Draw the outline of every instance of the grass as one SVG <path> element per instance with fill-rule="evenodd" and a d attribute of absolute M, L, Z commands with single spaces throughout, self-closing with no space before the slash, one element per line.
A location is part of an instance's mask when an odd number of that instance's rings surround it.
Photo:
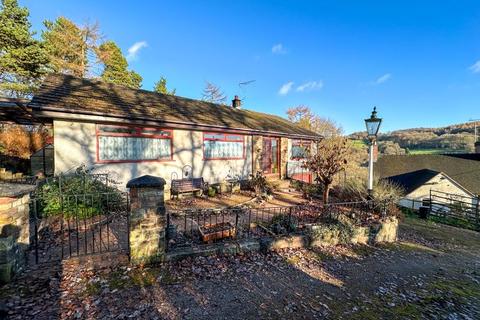
<path fill-rule="evenodd" d="M 349 317 L 352 319 L 378 319 L 380 314 L 384 319 L 422 319 L 428 314 L 435 311 L 439 306 L 454 305 L 460 305 L 472 300 L 480 298 L 480 286 L 474 282 L 460 280 L 458 281 L 450 279 L 437 279 L 429 284 L 425 290 L 419 290 L 416 292 L 417 300 L 410 302 L 406 302 L 398 304 L 392 307 L 388 306 L 386 302 L 393 299 L 392 295 L 388 294 L 381 297 L 377 297 L 372 300 L 372 304 L 367 308 L 354 313 Z M 360 301 L 356 305 L 363 305 Z"/>
<path fill-rule="evenodd" d="M 351 143 L 353 148 L 364 148 L 368 145 L 367 144 L 365 141 L 361 140 L 350 140 Z"/>
<path fill-rule="evenodd" d="M 465 218 L 446 216 L 448 217 L 435 216 L 431 215 L 428 217 L 428 221 L 452 226 L 476 231 L 480 231 L 480 225 L 473 222 Z M 409 218 L 415 219 L 419 219 L 418 213 L 414 211 L 409 208 L 402 207 L 401 210 L 404 215 Z"/>
<path fill-rule="evenodd" d="M 408 252 L 411 251 L 424 251 L 429 252 L 433 254 L 443 254 L 443 252 L 417 243 L 407 242 L 400 242 L 396 244 L 395 244 L 400 250 Z"/>
<path fill-rule="evenodd" d="M 445 224 L 461 228 L 473 230 L 478 231 L 480 230 L 480 226 L 477 225 L 466 219 L 451 217 L 429 216 L 429 220 L 436 222 Z"/>
<path fill-rule="evenodd" d="M 406 216 L 399 227 L 406 227 L 427 240 L 434 241 L 440 241 L 446 244 L 460 245 L 469 248 L 480 248 L 480 233 L 469 230 L 459 230 L 458 228 L 443 224 L 437 223 L 431 220 L 424 220 L 417 217 Z"/>
<path fill-rule="evenodd" d="M 172 284 L 177 282 L 177 280 L 168 270 L 161 268 L 154 267 L 156 268 L 134 269 L 127 273 L 120 271 L 120 270 L 112 272 L 109 276 L 108 281 L 108 286 L 112 289 L 119 289 L 133 287 L 148 287 L 153 285 L 156 283 L 163 284 L 167 285 Z"/>
<path fill-rule="evenodd" d="M 459 153 L 466 152 L 465 150 L 451 149 L 444 149 L 436 148 L 434 149 L 409 149 L 409 154 L 414 155 L 433 154 L 456 153 Z"/>
<path fill-rule="evenodd" d="M 98 295 L 101 291 L 101 283 L 99 282 L 88 282 L 85 287 L 85 294 L 88 296 L 93 296 Z"/>
<path fill-rule="evenodd" d="M 292 265 L 297 265 L 300 261 L 300 257 L 296 256 L 292 256 L 292 257 L 287 258 L 287 263 L 291 264 Z"/>

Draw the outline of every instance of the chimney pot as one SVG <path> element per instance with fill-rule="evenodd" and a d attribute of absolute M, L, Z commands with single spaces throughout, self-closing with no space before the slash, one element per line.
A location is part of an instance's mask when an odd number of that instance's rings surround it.
<path fill-rule="evenodd" d="M 238 96 L 239 95 L 235 95 L 233 100 L 232 101 L 232 107 L 236 109 L 241 109 L 241 101 Z"/>

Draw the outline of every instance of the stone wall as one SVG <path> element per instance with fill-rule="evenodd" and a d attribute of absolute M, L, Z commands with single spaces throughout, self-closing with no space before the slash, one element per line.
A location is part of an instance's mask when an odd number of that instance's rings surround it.
<path fill-rule="evenodd" d="M 273 237 L 257 239 L 242 239 L 232 242 L 222 242 L 200 247 L 189 247 L 169 252 L 165 255 L 165 260 L 169 261 L 180 260 L 188 257 L 233 254 L 243 253 L 251 251 L 275 251 L 290 248 L 307 248 L 329 246 L 340 244 L 368 244 L 389 243 L 397 241 L 398 223 L 398 219 L 394 217 L 388 217 L 377 223 L 370 226 L 354 226 L 348 237 L 340 235 L 338 230 L 326 228 L 326 224 L 312 224 L 307 227 L 307 233 L 299 235 L 293 235 Z M 318 234 L 318 229 L 322 229 L 321 235 Z M 312 235 L 316 232 L 316 236 Z"/>
<path fill-rule="evenodd" d="M 332 228 L 331 226 L 323 224 L 314 224 L 307 227 L 310 237 L 310 246 L 314 247 L 318 246 L 344 244 L 371 244 L 395 242 L 397 240 L 398 224 L 398 219 L 394 217 L 388 217 L 367 227 L 365 226 L 354 226 L 346 232 L 340 228 Z"/>
<path fill-rule="evenodd" d="M 29 214 L 29 208 L 30 192 L 35 188 L 31 186 L 8 184 L 2 184 L 0 188 L 0 282 L 4 283 L 10 281 L 15 274 L 20 272 L 25 267 L 26 263 L 25 252 L 29 245 L 30 237 Z"/>
<path fill-rule="evenodd" d="M 165 239 L 166 215 L 164 200 L 164 190 L 165 180 L 159 177 L 143 176 L 132 180 L 126 185 L 130 190 L 131 207 L 130 226 L 130 258 L 133 264 L 145 264 L 159 262 L 164 260 L 166 246 Z"/>

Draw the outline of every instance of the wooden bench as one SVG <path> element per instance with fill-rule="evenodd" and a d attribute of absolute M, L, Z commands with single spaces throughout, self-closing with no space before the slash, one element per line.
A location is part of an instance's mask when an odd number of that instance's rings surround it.
<path fill-rule="evenodd" d="M 172 198 L 175 194 L 177 197 L 182 193 L 192 193 L 199 192 L 203 193 L 203 192 L 206 188 L 206 184 L 203 179 L 203 177 L 199 178 L 185 179 L 173 179 L 171 182 L 171 196 Z"/>

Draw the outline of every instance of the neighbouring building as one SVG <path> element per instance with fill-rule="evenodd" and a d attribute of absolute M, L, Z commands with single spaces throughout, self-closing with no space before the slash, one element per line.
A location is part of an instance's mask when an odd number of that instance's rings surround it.
<path fill-rule="evenodd" d="M 219 105 L 197 100 L 124 87 L 90 79 L 84 79 L 66 75 L 54 74 L 48 76 L 29 104 L 35 118 L 53 124 L 54 140 L 54 174 L 71 171 L 82 165 L 96 172 L 108 172 L 124 187 L 130 179 L 148 174 L 164 178 L 169 186 L 171 180 L 189 177 L 203 177 L 207 182 L 216 183 L 228 179 L 247 179 L 252 173 L 260 171 L 271 178 L 283 178 L 295 173 L 299 158 L 304 157 L 307 149 L 313 150 L 316 142 L 323 137 L 280 117 L 241 108 L 239 99 L 235 97 L 231 106 Z"/>
<path fill-rule="evenodd" d="M 30 157 L 30 172 L 32 176 L 41 175 L 50 176 L 54 174 L 54 150 L 53 139 L 49 138 L 44 146 L 40 149 L 33 153 Z"/>
<path fill-rule="evenodd" d="M 422 205 L 422 201 L 430 198 L 430 191 L 435 191 L 470 198 L 475 202 L 480 192 L 480 154 L 443 154 L 441 155 L 393 155 L 383 156 L 378 159 L 375 168 L 376 177 L 382 179 L 386 179 L 402 187 L 406 193 L 405 197 L 401 201 L 401 205 L 417 209 Z"/>

